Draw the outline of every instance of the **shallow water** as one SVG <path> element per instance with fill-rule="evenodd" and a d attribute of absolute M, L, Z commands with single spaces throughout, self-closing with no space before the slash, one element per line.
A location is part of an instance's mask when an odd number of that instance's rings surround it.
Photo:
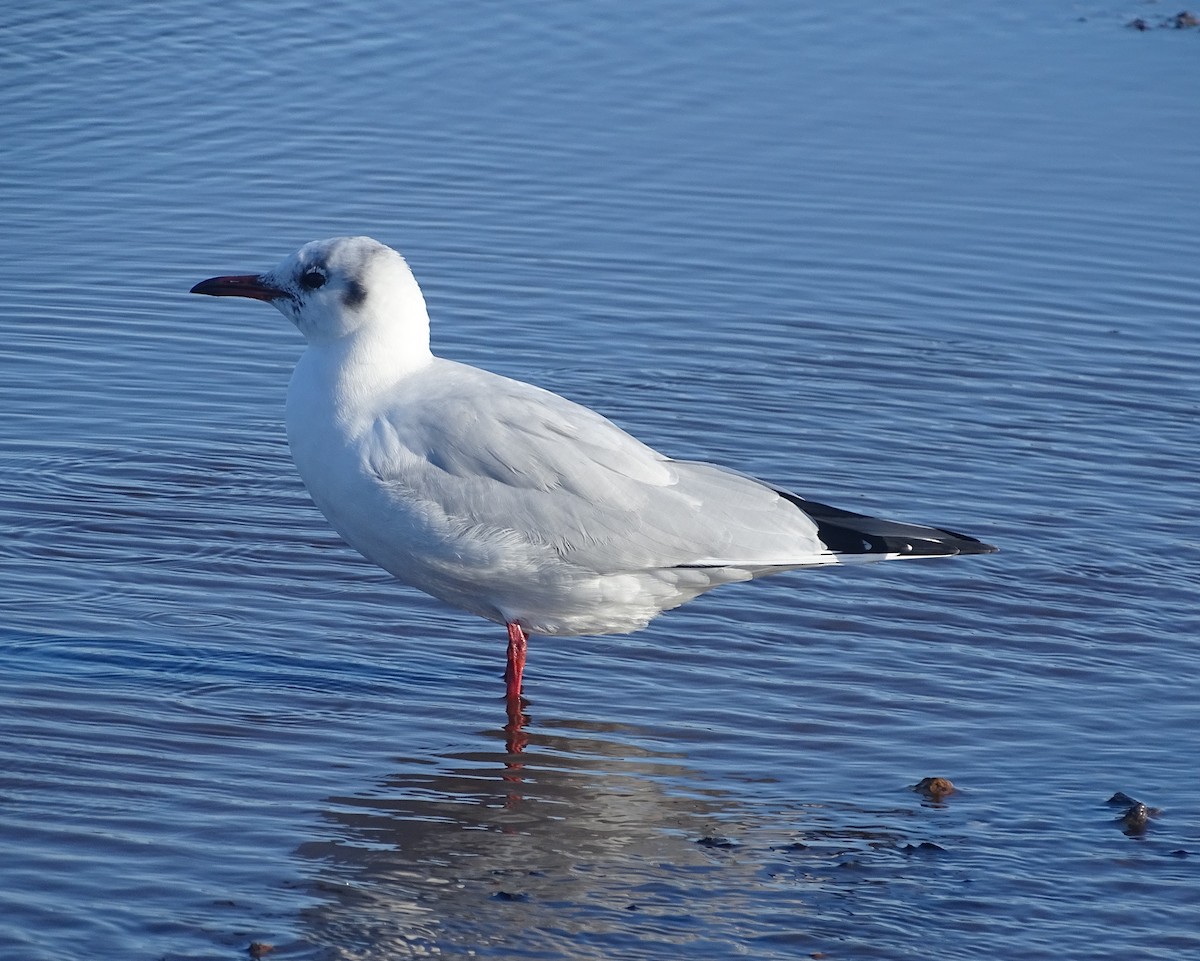
<path fill-rule="evenodd" d="M 649 3 L 619 13 L 585 4 L 267 4 L 251 0 L 229 13 L 198 2 L 90 7 L 45 2 L 10 16 L 0 54 L 3 207 L 0 372 L 0 959 L 222 959 L 269 942 L 273 958 L 775 958 L 1182 957 L 1200 948 L 1196 906 L 1200 837 L 1196 494 L 1199 322 L 1196 87 L 1200 30 L 1126 30 L 1146 5 L 984 3 L 953 11 L 925 2 L 882 13 L 848 5 Z M 1002 546 L 1002 554 L 958 561 L 791 574 L 716 591 L 629 638 L 532 639 L 524 751 L 509 752 L 502 698 L 503 631 L 399 586 L 342 545 L 308 501 L 290 463 L 281 425 L 283 393 L 301 338 L 265 306 L 187 296 L 199 278 L 266 268 L 308 239 L 366 232 L 405 251 L 428 297 L 440 353 L 539 383 L 597 408 L 667 453 L 723 462 L 843 507 L 951 526 Z M 1158 810 L 1142 833 L 1122 830 L 1118 789 Z M 925 775 L 949 776 L 960 790 L 939 802 L 910 789 Z"/>

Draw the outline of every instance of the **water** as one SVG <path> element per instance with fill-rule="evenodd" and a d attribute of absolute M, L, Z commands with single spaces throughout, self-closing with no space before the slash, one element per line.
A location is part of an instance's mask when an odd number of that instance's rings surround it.
<path fill-rule="evenodd" d="M 281 959 L 445 957 L 538 958 L 1178 958 L 1200 949 L 1196 896 L 1200 841 L 1196 489 L 1200 283 L 1197 279 L 1197 31 L 1127 31 L 1145 4 L 763 5 L 318 4 L 247 2 L 230 11 L 199 3 L 77 5 L 44 1 L 11 14 L 2 29 L 0 448 L 0 959 L 237 959 L 256 941 Z M 844 507 L 955 527 L 1000 545 L 1002 554 L 953 562 L 800 573 L 717 591 L 629 638 L 532 639 L 525 751 L 507 752 L 501 680 L 504 632 L 398 586 L 339 543 L 302 492 L 282 438 L 281 400 L 300 337 L 265 306 L 188 296 L 199 278 L 265 268 L 310 238 L 367 232 L 405 251 L 428 295 L 440 353 L 540 383 L 599 409 L 668 453 L 721 461 Z M 1161 810 L 1142 833 L 1122 831 L 1117 789 Z M 910 789 L 931 774 L 952 778 L 960 791 L 938 802 Z"/>

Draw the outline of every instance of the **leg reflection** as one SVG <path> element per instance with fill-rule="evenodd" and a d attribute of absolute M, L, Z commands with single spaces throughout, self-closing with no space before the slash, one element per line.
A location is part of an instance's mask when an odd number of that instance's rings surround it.
<path fill-rule="evenodd" d="M 506 736 L 506 748 L 509 754 L 521 754 L 528 743 L 530 737 L 524 730 L 524 726 L 529 720 L 528 715 L 524 713 L 525 700 L 518 695 L 506 697 L 507 722 L 504 729 Z M 515 762 L 510 762 L 508 766 L 514 769 L 519 769 L 521 765 Z"/>

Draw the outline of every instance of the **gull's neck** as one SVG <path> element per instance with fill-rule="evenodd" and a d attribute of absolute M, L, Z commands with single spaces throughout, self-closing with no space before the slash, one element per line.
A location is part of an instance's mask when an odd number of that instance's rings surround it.
<path fill-rule="evenodd" d="M 434 359 L 428 344 L 428 321 L 422 309 L 420 318 L 406 318 L 406 324 L 366 325 L 336 340 L 310 344 L 298 363 L 294 377 L 321 388 L 337 409 L 344 412 L 372 405 L 375 399 L 384 395 L 401 381 L 430 365 Z"/>

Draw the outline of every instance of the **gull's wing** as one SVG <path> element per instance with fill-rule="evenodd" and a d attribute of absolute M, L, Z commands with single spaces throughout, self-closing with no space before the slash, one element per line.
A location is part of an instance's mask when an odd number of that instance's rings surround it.
<path fill-rule="evenodd" d="M 598 414 L 548 391 L 449 361 L 435 360 L 433 369 L 407 381 L 402 394 L 377 416 L 368 443 L 367 462 L 378 482 L 452 537 L 456 531 L 472 543 L 503 539 L 508 549 L 527 552 L 550 551 L 558 558 L 583 570 L 606 573 L 680 567 L 736 567 L 749 573 L 834 560 L 818 534 L 819 525 L 787 497 L 756 480 L 709 464 L 672 461 L 645 445 Z"/>

